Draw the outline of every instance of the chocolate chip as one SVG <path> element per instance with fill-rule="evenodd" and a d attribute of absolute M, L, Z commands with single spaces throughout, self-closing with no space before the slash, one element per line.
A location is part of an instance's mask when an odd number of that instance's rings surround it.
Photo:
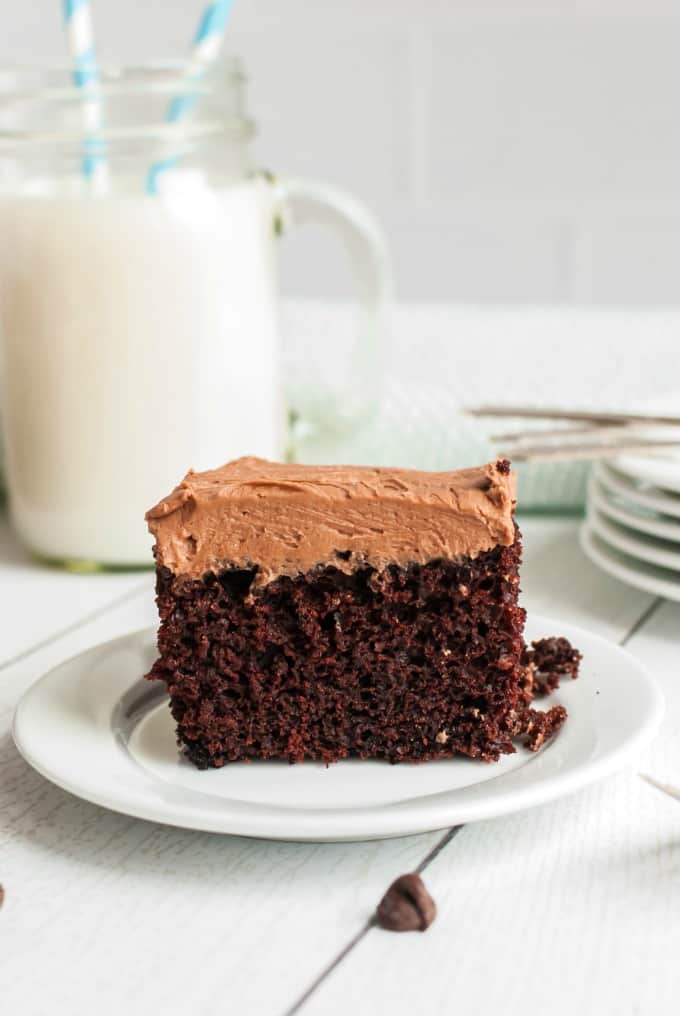
<path fill-rule="evenodd" d="M 384 929 L 398 932 L 418 930 L 423 931 L 429 927 L 436 915 L 436 906 L 419 875 L 411 873 L 400 876 L 392 883 L 379 904 L 376 912 L 378 924 Z"/>

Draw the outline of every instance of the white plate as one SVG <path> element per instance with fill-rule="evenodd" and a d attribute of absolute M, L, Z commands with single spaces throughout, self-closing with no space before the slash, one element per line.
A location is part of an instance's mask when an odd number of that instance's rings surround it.
<path fill-rule="evenodd" d="M 633 481 L 627 477 L 617 472 L 605 463 L 597 463 L 594 468 L 593 474 L 608 490 L 633 503 L 676 518 L 680 518 L 680 495 L 666 492 L 655 487 L 640 487 Z"/>
<path fill-rule="evenodd" d="M 631 529 L 680 544 L 680 522 L 675 522 L 643 508 L 628 504 L 607 491 L 595 478 L 591 477 L 588 487 L 587 501 L 588 505 L 592 505 L 601 512 Z"/>
<path fill-rule="evenodd" d="M 580 542 L 585 554 L 604 571 L 623 582 L 646 592 L 675 601 L 680 601 L 680 574 L 636 559 L 618 550 L 593 532 L 588 522 L 584 522 L 580 530 Z"/>
<path fill-rule="evenodd" d="M 189 828 L 276 839 L 327 841 L 391 837 L 427 831 L 513 812 L 565 795 L 618 769 L 654 736 L 663 714 L 662 694 L 640 664 L 620 648 L 588 632 L 560 622 L 536 617 L 528 627 L 528 638 L 565 634 L 585 655 L 581 679 L 567 683 L 546 703 L 563 702 L 571 714 L 560 734 L 535 755 L 523 749 L 495 764 L 457 758 L 416 765 L 350 760 L 332 766 L 262 762 L 231 764 L 220 770 L 198 771 L 178 755 L 172 722 L 163 689 L 140 680 L 155 656 L 155 632 L 137 632 L 93 649 L 57 667 L 28 690 L 16 712 L 13 732 L 18 749 L 37 771 L 66 790 L 94 803 L 137 817 Z"/>
<path fill-rule="evenodd" d="M 609 545 L 639 560 L 678 572 L 678 581 L 680 581 L 680 545 L 675 545 L 671 542 L 641 533 L 636 533 L 614 521 L 609 520 L 600 512 L 589 504 L 587 515 L 588 524 L 593 532 Z"/>
<path fill-rule="evenodd" d="M 643 457 L 630 455 L 617 457 L 614 464 L 617 470 L 629 476 L 635 480 L 639 480 L 675 493 L 680 493 L 680 455 L 676 454 L 650 452 Z M 673 436 L 666 432 L 666 438 Z M 662 431 L 659 437 L 663 437 Z"/>

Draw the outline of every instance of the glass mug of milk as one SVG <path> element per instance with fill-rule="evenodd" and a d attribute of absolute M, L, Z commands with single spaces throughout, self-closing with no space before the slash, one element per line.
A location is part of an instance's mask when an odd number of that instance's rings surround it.
<path fill-rule="evenodd" d="M 385 244 L 372 216 L 353 199 L 323 184 L 274 178 L 254 170 L 248 146 L 255 130 L 243 110 L 244 80 L 238 64 L 231 60 L 199 82 L 188 83 L 179 66 L 153 66 L 102 73 L 96 96 L 85 99 L 67 72 L 0 72 L 0 422 L 13 524 L 24 544 L 40 558 L 74 567 L 149 565 L 150 544 L 143 512 L 169 490 L 189 467 L 205 470 L 244 453 L 277 459 L 287 454 L 290 418 L 302 418 L 305 427 L 349 427 L 361 422 L 378 382 L 377 345 L 388 277 Z M 300 393 L 305 405 L 285 404 L 279 328 L 276 235 L 282 224 L 314 220 L 336 229 L 354 265 L 361 311 L 352 364 L 345 371 L 342 391 Z M 319 335 L 318 356 L 324 357 L 324 337 Z"/>

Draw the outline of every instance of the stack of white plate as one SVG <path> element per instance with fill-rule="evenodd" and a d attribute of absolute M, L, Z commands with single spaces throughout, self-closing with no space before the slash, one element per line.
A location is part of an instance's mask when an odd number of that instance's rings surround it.
<path fill-rule="evenodd" d="M 611 464 L 600 463 L 595 466 L 589 482 L 586 520 L 581 531 L 581 544 L 587 556 L 608 573 L 631 585 L 656 595 L 680 601 L 680 457 L 620 457 Z"/>

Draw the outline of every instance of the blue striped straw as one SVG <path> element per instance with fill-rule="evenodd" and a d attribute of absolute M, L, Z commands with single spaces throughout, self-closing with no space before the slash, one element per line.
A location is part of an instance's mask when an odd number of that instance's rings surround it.
<path fill-rule="evenodd" d="M 223 42 L 226 25 L 235 0 L 214 0 L 205 10 L 194 38 L 187 66 L 186 76 L 187 82 L 199 82 L 218 57 Z M 198 95 L 189 93 L 174 98 L 169 105 L 166 120 L 171 123 L 180 122 L 187 117 L 196 104 Z M 158 181 L 162 173 L 176 165 L 176 156 L 156 162 L 149 172 L 147 180 L 147 191 L 152 194 L 156 193 Z"/>
<path fill-rule="evenodd" d="M 86 97 L 83 104 L 84 121 L 86 130 L 97 132 L 101 129 L 102 118 L 100 98 L 93 94 L 99 82 L 99 76 L 95 49 L 91 7 L 89 0 L 63 0 L 64 22 L 73 62 L 73 76 L 75 84 L 81 89 Z M 85 139 L 84 146 L 86 153 L 82 162 L 83 173 L 98 191 L 103 192 L 107 190 L 109 185 L 109 175 L 107 163 L 101 154 L 101 143 L 93 139 Z"/>

